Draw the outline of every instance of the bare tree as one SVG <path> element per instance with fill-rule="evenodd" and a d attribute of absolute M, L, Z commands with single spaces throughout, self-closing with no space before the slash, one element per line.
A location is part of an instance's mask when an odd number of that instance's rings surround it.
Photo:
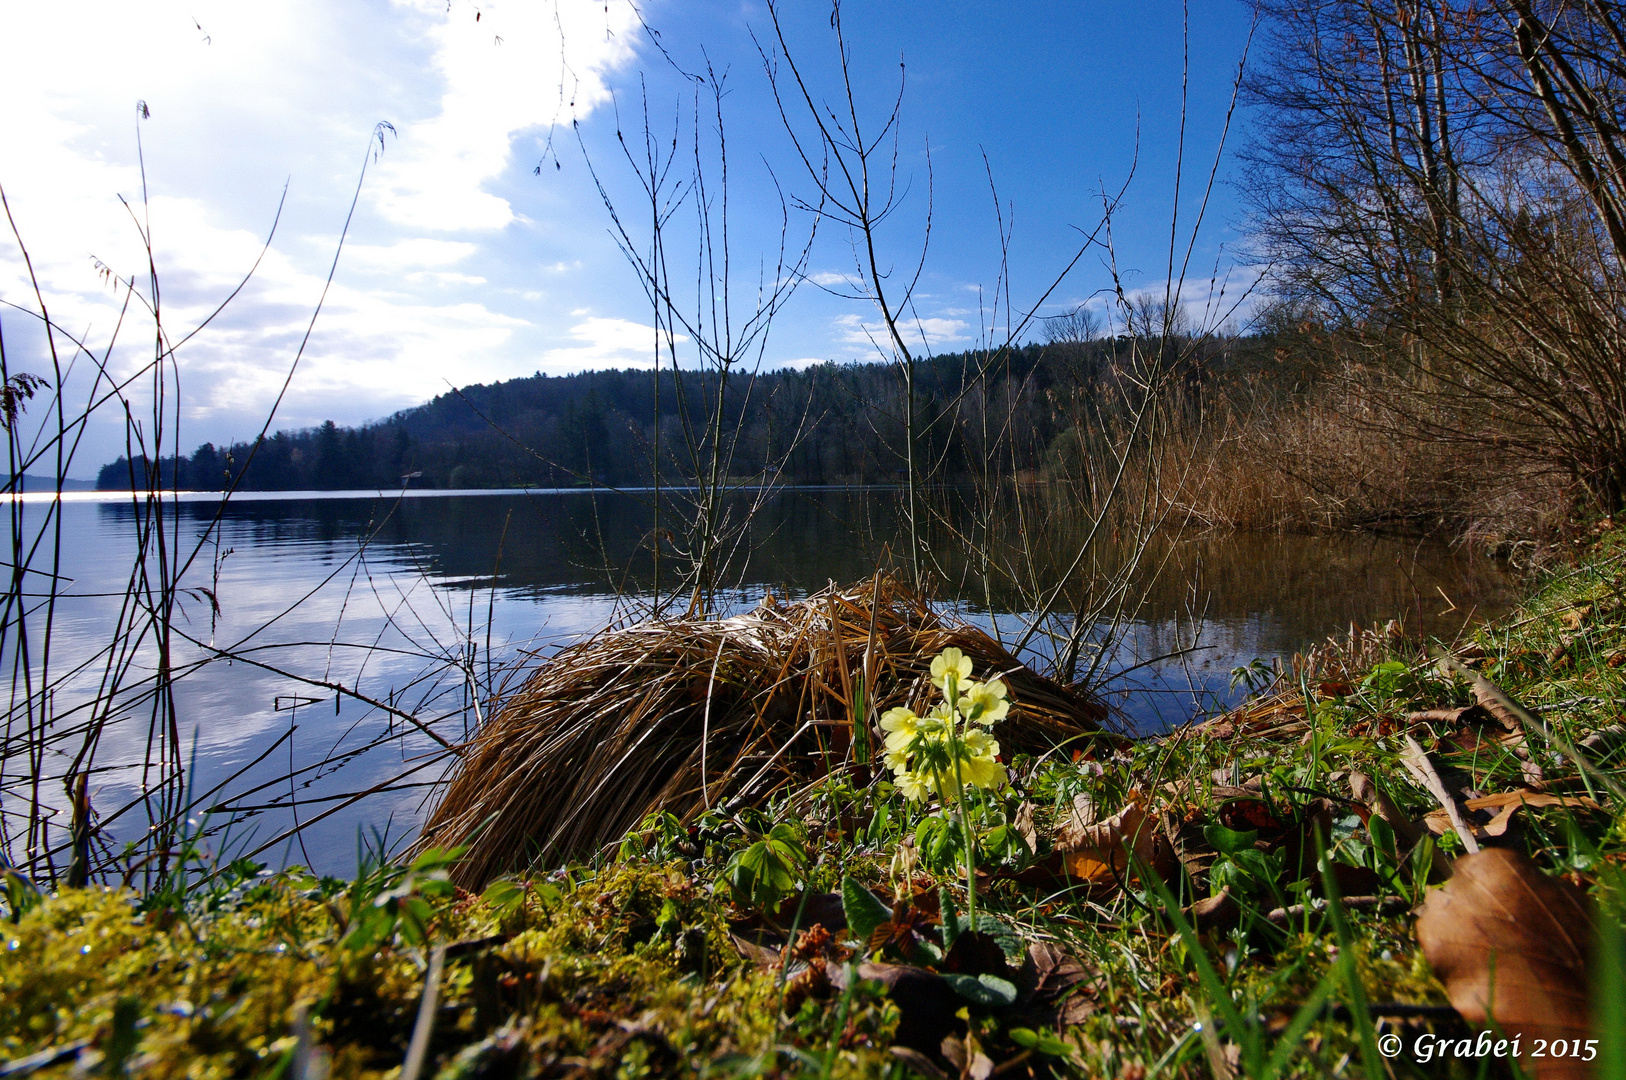
<path fill-rule="evenodd" d="M 676 118 L 670 135 L 656 135 L 645 90 L 640 138 L 618 127 L 618 144 L 640 191 L 642 223 L 619 203 L 582 145 L 618 245 L 636 273 L 653 316 L 654 437 L 648 454 L 653 485 L 651 542 L 656 568 L 654 608 L 660 610 L 659 557 L 663 538 L 678 559 L 690 615 L 712 611 L 716 590 L 731 569 L 739 569 L 749 523 L 774 491 L 778 469 L 776 460 L 744 461 L 741 452 L 750 432 L 743 421 L 756 388 L 774 319 L 802 281 L 817 225 L 818 212 L 798 248 L 790 245 L 789 205 L 781 198 L 778 246 L 771 259 L 757 260 L 755 282 L 742 283 L 736 264 L 738 240 L 730 235 L 730 165 L 724 107 L 727 75 L 706 64 L 699 72 L 683 72 L 694 92 L 687 120 Z M 668 369 L 680 447 L 663 449 L 660 389 Z M 677 530 L 663 529 L 662 474 L 670 468 L 680 482 L 668 495 L 677 504 L 669 518 Z M 682 373 L 686 354 L 705 400 L 693 408 Z M 750 490 L 748 505 L 738 515 L 729 515 L 729 492 L 742 488 Z M 795 450 L 806 424 L 787 435 L 778 449 L 780 462 Z M 692 265 L 674 274 L 676 259 L 693 259 Z M 736 296 L 744 288 L 755 292 L 746 305 Z M 677 238 L 686 222 L 693 232 Z"/>
<path fill-rule="evenodd" d="M 1390 432 L 1449 443 L 1472 455 L 1487 445 L 1527 474 L 1557 473 L 1600 510 L 1618 511 L 1626 498 L 1626 158 L 1619 135 L 1626 71 L 1622 60 L 1623 24 L 1618 4 L 1500 0 L 1489 5 L 1447 0 L 1408 0 L 1384 9 L 1364 0 L 1288 3 L 1268 2 L 1271 57 L 1249 84 L 1261 118 L 1245 189 L 1255 209 L 1260 246 L 1277 264 L 1286 293 L 1313 301 L 1360 354 L 1347 373 L 1365 386 Z"/>
<path fill-rule="evenodd" d="M 1043 334 L 1045 342 L 1051 345 L 1074 344 L 1085 344 L 1095 341 L 1101 334 L 1102 318 L 1089 304 L 1082 304 L 1060 315 L 1048 317 L 1043 320 Z"/>

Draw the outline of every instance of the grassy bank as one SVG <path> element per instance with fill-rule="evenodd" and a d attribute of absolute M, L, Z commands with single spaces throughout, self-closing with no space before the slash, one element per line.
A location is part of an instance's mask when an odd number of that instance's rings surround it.
<path fill-rule="evenodd" d="M 1478 1059 L 1416 1060 L 1418 1036 L 1466 1038 L 1462 926 L 1504 918 L 1465 848 L 1506 849 L 1530 859 L 1538 892 L 1563 880 L 1593 895 L 1601 925 L 1615 925 L 1626 893 L 1626 803 L 1614 794 L 1626 741 L 1626 535 L 1600 529 L 1577 545 L 1577 564 L 1547 576 L 1518 610 L 1458 646 L 1455 672 L 1417 644 L 1374 632 L 1327 644 L 1284 670 L 1239 672 L 1260 688 L 1247 708 L 1167 737 L 1130 744 L 1104 736 L 1009 764 L 1011 787 L 976 794 L 966 816 L 977 840 L 975 924 L 969 919 L 963 833 L 926 803 L 909 803 L 885 781 L 861 790 L 848 770 L 762 810 L 715 808 L 689 822 L 653 817 L 594 862 L 461 892 L 446 879 L 447 852 L 431 852 L 410 866 L 365 863 L 351 882 L 188 855 L 192 878 L 149 896 L 94 887 L 40 897 L 11 875 L 0 958 L 0 1055 L 7 1075 L 262 1076 L 1161 1076 L 1482 1075 Z M 1526 1023 L 1503 1008 L 1580 992 L 1586 964 L 1563 977 L 1564 951 L 1518 969 L 1518 926 L 1502 929 L 1501 993 L 1535 979 L 1516 1001 L 1496 997 L 1504 1025 Z M 1534 936 L 1597 950 L 1556 900 L 1520 916 Z M 1406 1052 L 1383 1058 L 1378 1039 L 1398 1033 Z M 1437 913 L 1454 903 L 1443 953 Z M 1489 1075 L 1511 1075 L 1507 1057 L 1489 1060 Z"/>

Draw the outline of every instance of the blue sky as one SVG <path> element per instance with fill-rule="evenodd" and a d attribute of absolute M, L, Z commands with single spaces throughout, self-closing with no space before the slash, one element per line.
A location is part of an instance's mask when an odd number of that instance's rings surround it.
<path fill-rule="evenodd" d="M 141 124 L 150 217 L 170 334 L 202 319 L 254 263 L 286 189 L 280 223 L 254 279 L 214 323 L 179 350 L 182 447 L 253 436 L 276 397 L 322 287 L 375 122 L 394 125 L 368 174 L 328 301 L 273 426 L 366 422 L 464 383 L 649 363 L 650 315 L 636 277 L 616 247 L 588 162 L 629 222 L 640 221 L 634 178 L 617 148 L 616 132 L 641 140 L 644 98 L 664 140 L 693 101 L 679 68 L 724 70 L 735 297 L 744 310 L 780 239 L 780 193 L 806 198 L 811 186 L 776 113 L 753 37 L 769 45 L 773 31 L 761 0 L 648 0 L 639 10 L 673 61 L 662 56 L 625 0 L 283 2 L 0 2 L 0 180 L 56 319 L 101 352 L 117 323 L 120 296 L 100 266 L 148 291 L 140 239 L 120 196 L 140 207 L 135 102 L 151 111 Z M 1019 310 L 1032 306 L 1100 218 L 1100 190 L 1116 192 L 1135 171 L 1112 231 L 1126 286 L 1161 293 L 1167 278 L 1185 46 L 1178 3 L 847 2 L 842 13 L 866 122 L 883 119 L 906 71 L 898 153 L 900 185 L 909 192 L 882 232 L 884 258 L 901 273 L 918 259 L 929 190 L 933 224 L 915 312 L 928 351 L 970 348 L 988 335 L 1000 257 L 990 171 L 1011 236 L 1009 295 Z M 1240 1 L 1214 0 L 1190 11 L 1190 80 L 1179 256 L 1183 255 L 1248 31 L 1249 11 Z M 763 355 L 767 366 L 876 358 L 865 337 L 873 311 L 806 283 L 779 314 Z M 1226 307 L 1252 278 L 1235 267 L 1241 216 L 1231 189 L 1219 185 L 1187 271 L 1187 302 L 1207 299 L 1211 277 L 1230 272 Z M 788 0 L 781 9 L 790 46 L 815 85 L 833 94 L 835 53 L 826 4 Z M 1041 315 L 1101 298 L 1111 279 L 1097 248 L 1056 288 Z M 849 236 L 824 222 L 807 256 L 811 282 L 838 283 L 854 262 Z M 90 429 L 72 474 L 83 477 L 123 449 L 122 423 L 112 410 Z M 39 343 L 24 315 L 1 309 L 10 370 L 40 370 Z M 134 371 L 151 352 L 151 325 L 127 317 L 108 361 L 113 372 Z M 0 299 L 35 307 L 15 242 L 0 248 Z M 668 250 L 694 276 L 693 202 L 675 216 Z M 794 248 L 806 240 L 812 217 L 793 210 L 787 230 Z M 1246 135 L 1241 114 L 1230 145 Z"/>

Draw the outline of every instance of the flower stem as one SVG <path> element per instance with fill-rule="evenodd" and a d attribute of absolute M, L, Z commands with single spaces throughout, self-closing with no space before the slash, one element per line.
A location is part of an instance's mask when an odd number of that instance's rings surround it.
<path fill-rule="evenodd" d="M 970 929 L 976 930 L 975 847 L 975 843 L 967 812 L 960 727 L 961 716 L 958 706 L 958 689 L 956 676 L 949 674 L 945 680 L 944 692 L 949 708 L 950 749 L 954 764 L 955 793 L 964 849 L 964 857 L 967 892 L 967 916 Z"/>

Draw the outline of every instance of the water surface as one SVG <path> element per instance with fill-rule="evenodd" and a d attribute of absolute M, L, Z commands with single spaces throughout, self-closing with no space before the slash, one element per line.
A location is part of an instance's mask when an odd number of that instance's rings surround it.
<path fill-rule="evenodd" d="M 358 828 L 409 832 L 447 758 L 435 740 L 398 717 L 315 683 L 340 686 L 413 715 L 454 743 L 479 723 L 482 697 L 526 654 L 545 655 L 650 601 L 649 561 L 636 556 L 654 524 L 648 492 L 443 493 L 243 493 L 222 508 L 216 495 L 183 496 L 173 534 L 184 550 L 207 538 L 184 583 L 198 590 L 183 597 L 179 626 L 195 643 L 178 644 L 177 711 L 196 792 L 249 815 L 232 842 L 258 848 L 298 823 L 321 819 L 259 857 L 341 873 L 353 871 Z M 1350 626 L 1397 618 L 1426 633 L 1450 637 L 1471 620 L 1497 614 L 1511 601 L 1512 583 L 1496 564 L 1436 542 L 1365 535 L 1207 534 L 1160 538 L 1147 555 L 1138 601 L 1124 608 L 1100 663 L 1100 676 L 1135 668 L 1128 678 L 1107 681 L 1122 724 L 1136 731 L 1156 731 L 1233 700 L 1229 671 L 1253 659 L 1288 656 Z M 721 594 L 728 607 L 752 606 L 767 590 L 788 598 L 871 575 L 899 545 L 898 492 L 803 488 L 771 494 L 750 527 L 747 550 Z M 53 668 L 58 675 L 104 649 L 129 577 L 137 517 L 128 499 L 77 494 L 64 502 L 64 575 L 71 581 L 54 617 Z M 943 605 L 1012 640 L 1032 598 L 1006 581 L 986 585 L 940 533 L 931 539 L 949 583 L 938 588 Z M 97 747 L 93 802 L 105 818 L 140 796 L 151 717 L 134 701 Z M 73 702 L 93 699 L 105 665 L 93 662 L 59 686 L 53 710 L 71 718 Z M 105 824 L 114 841 L 138 836 L 147 821 L 138 806 Z M 79 745 L 71 738 L 58 743 L 42 772 L 61 776 Z M 6 762 L 7 807 L 15 810 L 24 761 Z M 1042 545 L 1065 553 L 1078 536 L 1053 524 Z M 47 782 L 41 792 L 61 810 L 64 797 Z M 390 789 L 355 801 L 355 795 L 391 781 Z M 736 494 L 737 514 L 757 494 Z M 1122 557 L 1104 540 L 1102 561 Z M 43 514 L 43 505 L 25 501 L 24 514 Z"/>

